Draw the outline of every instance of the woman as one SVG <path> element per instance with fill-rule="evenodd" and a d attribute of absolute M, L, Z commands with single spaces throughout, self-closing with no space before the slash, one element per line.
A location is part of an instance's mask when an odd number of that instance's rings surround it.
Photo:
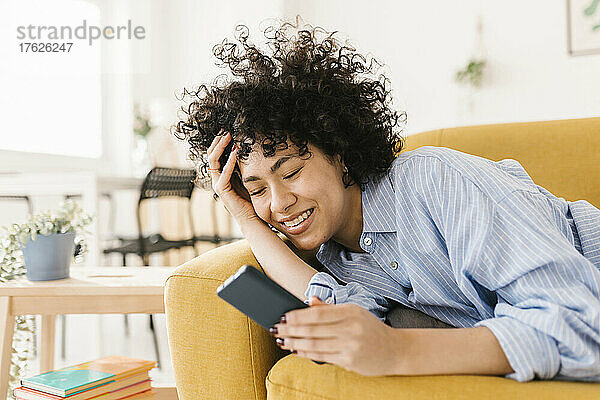
<path fill-rule="evenodd" d="M 548 379 L 600 380 L 600 211 L 585 201 L 567 202 L 535 184 L 516 160 L 493 161 L 445 148 L 427 147 L 399 154 L 404 144 L 397 125 L 406 115 L 393 110 L 385 76 L 374 77 L 378 65 L 319 29 L 297 30 L 297 26 L 285 24 L 265 31 L 272 55 L 249 43 L 247 29 L 239 27 L 237 43 L 225 41 L 214 48 L 214 54 L 234 77 L 185 93 L 191 97 L 184 119 L 177 124 L 175 135 L 190 142 L 192 159 L 199 164 L 200 177 L 209 182 L 235 220 L 267 275 L 313 307 L 289 312 L 271 330 L 280 346 L 303 357 L 334 364 L 365 375 L 474 374 L 504 375 L 515 380 Z M 458 329 L 394 329 L 383 322 L 388 309 L 399 304 L 422 312 Z M 273 230 L 281 232 L 300 250 L 318 250 L 317 258 L 329 272 L 318 272 L 293 253 Z"/>

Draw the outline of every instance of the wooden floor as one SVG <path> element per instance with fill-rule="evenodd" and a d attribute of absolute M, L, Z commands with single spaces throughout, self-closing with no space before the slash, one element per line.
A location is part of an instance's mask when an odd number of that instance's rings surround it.
<path fill-rule="evenodd" d="M 57 318 L 56 328 L 55 369 L 68 366 L 106 356 L 116 354 L 152 360 L 156 359 L 151 331 L 149 327 L 149 316 L 144 314 L 129 314 L 129 335 L 125 335 L 124 315 L 108 314 L 102 315 L 66 315 L 66 342 L 64 359 L 61 354 L 62 327 L 61 318 Z M 156 330 L 158 337 L 161 367 L 150 370 L 150 376 L 153 381 L 153 386 L 175 386 L 167 339 L 166 327 L 164 314 L 156 314 L 154 318 Z M 31 365 L 29 373 L 36 374 L 39 369 L 39 357 L 37 357 Z"/>

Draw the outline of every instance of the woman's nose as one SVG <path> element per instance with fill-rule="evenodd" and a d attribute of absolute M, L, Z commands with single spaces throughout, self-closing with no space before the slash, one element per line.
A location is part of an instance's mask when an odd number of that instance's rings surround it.
<path fill-rule="evenodd" d="M 276 214 L 277 213 L 285 213 L 296 201 L 296 196 L 290 191 L 284 187 L 280 187 L 280 188 L 272 190 L 271 205 L 271 212 Z"/>

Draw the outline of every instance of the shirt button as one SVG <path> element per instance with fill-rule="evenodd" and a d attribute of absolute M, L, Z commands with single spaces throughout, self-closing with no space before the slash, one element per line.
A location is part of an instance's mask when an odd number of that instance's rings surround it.
<path fill-rule="evenodd" d="M 371 245 L 372 241 L 370 237 L 367 237 L 363 239 L 363 243 L 367 246 Z"/>
<path fill-rule="evenodd" d="M 390 263 L 391 268 L 395 270 L 398 268 L 398 263 L 395 261 L 394 261 Z"/>

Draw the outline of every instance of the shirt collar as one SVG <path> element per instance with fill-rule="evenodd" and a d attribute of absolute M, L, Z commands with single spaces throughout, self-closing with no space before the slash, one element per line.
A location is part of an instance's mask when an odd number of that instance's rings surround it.
<path fill-rule="evenodd" d="M 396 203 L 395 192 L 391 177 L 391 170 L 381 178 L 375 181 L 369 179 L 362 194 L 363 230 L 363 234 L 366 232 L 397 232 L 396 209 Z"/>

